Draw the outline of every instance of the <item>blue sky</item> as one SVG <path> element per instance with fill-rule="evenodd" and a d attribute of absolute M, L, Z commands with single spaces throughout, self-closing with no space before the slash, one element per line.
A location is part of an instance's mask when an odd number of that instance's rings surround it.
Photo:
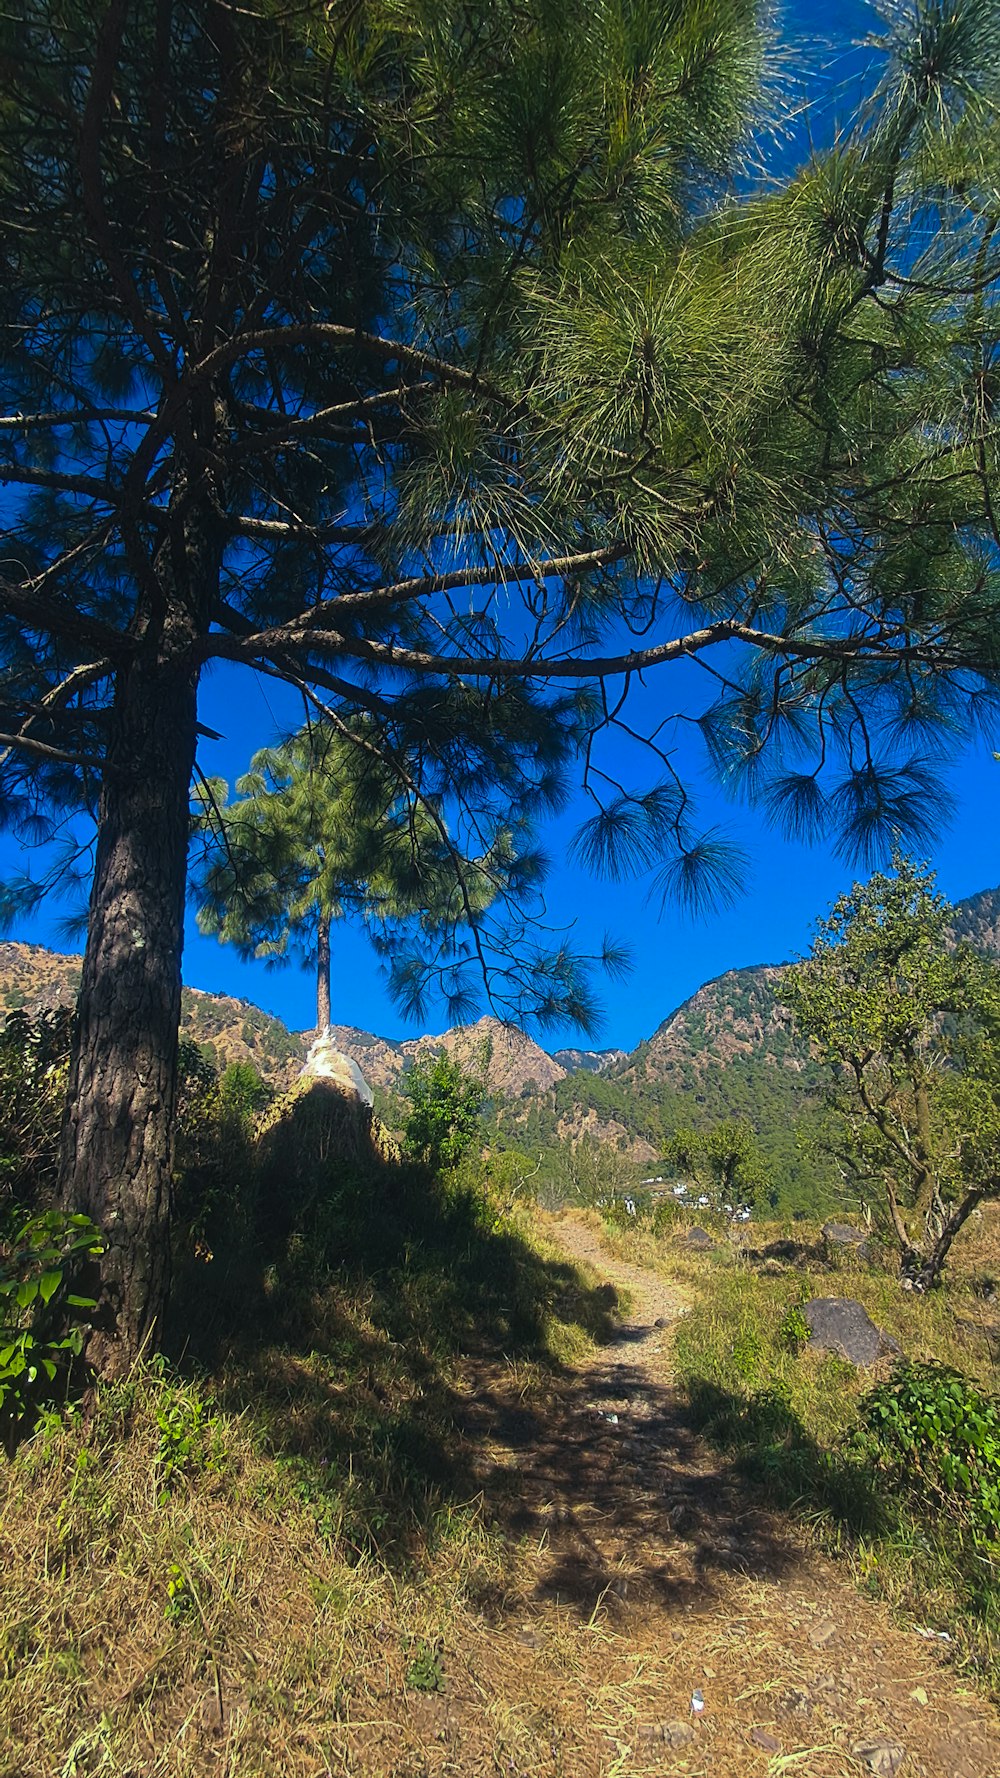
<path fill-rule="evenodd" d="M 600 993 L 607 1012 L 599 1043 L 632 1047 L 705 980 L 732 966 L 783 960 L 807 948 L 812 924 L 855 873 L 826 847 L 786 842 L 766 828 L 759 813 L 729 802 L 702 772 L 702 757 L 686 724 L 679 725 L 675 762 L 698 791 L 700 825 L 722 825 L 747 850 L 753 869 L 746 893 L 731 910 L 696 922 L 647 898 L 647 883 L 602 883 L 567 859 L 569 841 L 587 806 L 579 798 L 543 836 L 554 863 L 546 900 L 551 924 L 570 929 L 573 943 L 583 951 L 598 947 L 605 930 L 630 945 L 636 965 L 625 982 L 605 982 Z M 806 0 L 785 7 L 780 35 L 804 50 L 809 94 L 821 102 L 808 123 L 813 140 L 827 138 L 838 114 L 849 114 L 869 52 L 857 47 L 878 22 L 871 8 L 853 0 L 822 8 Z M 954 818 L 931 855 L 943 890 L 953 900 L 1000 882 L 1000 838 L 996 830 L 1000 769 L 985 740 L 969 746 L 956 762 L 949 782 L 955 795 Z M 203 684 L 202 722 L 221 732 L 223 740 L 202 742 L 200 758 L 205 773 L 234 779 L 245 767 L 252 752 L 301 719 L 299 708 L 275 682 L 229 667 L 217 669 Z M 198 934 L 190 920 L 183 971 L 190 986 L 242 996 L 278 1014 L 294 1029 L 314 1023 L 313 982 L 293 965 L 279 972 L 240 962 L 227 948 Z M 334 938 L 333 1017 L 393 1037 L 414 1034 L 394 1010 L 365 939 L 344 923 Z M 10 935 L 66 950 L 59 924 L 66 910 L 54 903 Z M 693 713 L 703 707 L 701 676 L 687 666 L 651 688 L 649 698 L 668 697 L 674 710 L 679 683 Z M 39 866 L 6 839 L 0 845 L 0 874 Z M 441 1009 L 428 1018 L 428 1029 L 440 1029 L 447 1021 Z M 571 1030 L 547 1042 L 579 1040 Z M 800 123 L 795 158 L 807 139 Z"/>

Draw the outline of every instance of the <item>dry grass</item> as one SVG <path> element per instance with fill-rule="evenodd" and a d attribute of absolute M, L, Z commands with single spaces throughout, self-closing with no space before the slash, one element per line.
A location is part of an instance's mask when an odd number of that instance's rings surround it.
<path fill-rule="evenodd" d="M 191 1390 L 147 1371 L 103 1398 L 89 1427 L 54 1428 L 34 1441 L 10 1473 L 5 1512 L 4 1676 L 0 1691 L 7 1771 L 29 1778 L 207 1778 L 207 1774 L 293 1778 L 475 1778 L 491 1773 L 537 1778 L 763 1777 L 791 1770 L 816 1778 L 846 1778 L 857 1770 L 849 1751 L 865 1729 L 899 1735 L 914 1679 L 923 1682 L 938 1726 L 953 1734 L 955 1702 L 932 1648 L 912 1654 L 874 1610 L 862 1625 L 831 1577 L 789 1541 L 785 1576 L 702 1569 L 709 1541 L 671 1541 L 648 1498 L 649 1522 L 631 1532 L 610 1501 L 609 1477 L 621 1466 L 608 1435 L 607 1464 L 590 1500 L 572 1492 L 571 1522 L 511 1535 L 522 1493 L 516 1476 L 506 1496 L 494 1474 L 514 1453 L 480 1440 L 479 1454 L 495 1477 L 472 1501 L 440 1503 L 401 1568 L 325 1529 L 317 1503 L 257 1442 L 245 1417 L 210 1414 L 198 1465 L 164 1493 L 160 1416 L 193 1398 Z M 599 1546 L 608 1572 L 594 1599 L 551 1589 L 570 1551 L 581 1568 Z M 510 1400 L 529 1403 L 548 1417 L 554 1440 L 569 1438 L 561 1402 L 518 1373 Z M 672 1600 L 640 1592 L 666 1560 L 691 1566 L 692 1588 Z M 407 1675 L 428 1648 L 438 1659 L 442 1690 L 415 1691 Z M 814 1650 L 809 1632 L 831 1612 L 838 1617 L 840 1648 Z M 986 1770 L 941 1755 L 924 1768 L 936 1778 Z M 706 1715 L 692 1730 L 688 1705 L 695 1685 L 705 1691 Z M 756 1728 L 779 1740 L 782 1765 L 751 1739 Z M 170 1586 L 181 1572 L 191 1601 L 173 1609 Z M 967 1729 L 982 1733 L 982 1718 L 969 1699 Z"/>
<path fill-rule="evenodd" d="M 754 1508 L 737 1466 L 708 1452 L 683 1421 L 664 1332 L 649 1346 L 594 1346 L 621 1288 L 567 1263 L 555 1231 L 484 1227 L 462 1247 L 450 1240 L 390 1253 L 288 1300 L 284 1318 L 198 1376 L 152 1366 L 98 1396 L 88 1420 L 51 1421 L 0 1475 L 0 1773 L 9 1778 L 467 1778 L 700 1778 L 846 1778 L 859 1770 L 850 1750 L 865 1733 L 885 1733 L 918 1748 L 927 1778 L 979 1778 L 1000 1767 L 1000 1742 L 972 1697 L 961 1700 L 934 1647 L 894 1631 L 880 1605 L 859 1601 L 789 1518 Z M 745 1261 L 659 1253 L 660 1264 L 694 1298 L 751 1278 Z M 594 1418 L 594 1402 L 626 1395 L 620 1427 Z M 706 1695 L 706 1715 L 692 1728 L 688 1700 L 697 1685 Z M 646 1440 L 645 1456 L 626 1441 L 629 1418 Z M 827 1617 L 837 1626 L 830 1645 L 813 1642 Z"/>

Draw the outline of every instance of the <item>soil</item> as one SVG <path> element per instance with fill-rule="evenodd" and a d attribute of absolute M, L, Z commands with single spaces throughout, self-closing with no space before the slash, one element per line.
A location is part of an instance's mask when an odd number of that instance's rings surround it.
<path fill-rule="evenodd" d="M 745 1482 L 693 1433 L 671 1378 L 671 1326 L 684 1311 L 682 1295 L 654 1273 L 610 1258 L 586 1218 L 568 1214 L 550 1226 L 568 1256 L 591 1265 L 626 1306 L 612 1343 L 541 1396 L 509 1367 L 484 1364 L 469 1370 L 458 1430 L 474 1452 L 487 1514 L 523 1543 L 516 1588 L 455 1617 L 444 1643 L 442 1692 L 414 1696 L 406 1722 L 385 1720 L 345 1735 L 336 1771 L 400 1778 L 501 1773 L 513 1778 L 818 1778 L 1000 1778 L 1000 1722 L 987 1701 L 948 1664 L 946 1646 L 915 1629 L 898 1627 L 882 1604 L 858 1592 L 847 1573 L 819 1553 L 795 1520 L 748 1496 Z"/>

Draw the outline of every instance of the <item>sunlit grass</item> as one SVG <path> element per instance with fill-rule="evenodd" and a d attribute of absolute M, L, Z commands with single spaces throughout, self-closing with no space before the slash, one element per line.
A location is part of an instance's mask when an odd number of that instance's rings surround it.
<path fill-rule="evenodd" d="M 999 1388 L 993 1344 L 985 1334 L 994 1317 L 980 1291 L 995 1262 L 995 1217 L 989 1212 L 970 1229 L 943 1289 L 924 1295 L 903 1290 L 887 1253 L 867 1265 L 827 1260 L 818 1226 L 752 1224 L 732 1239 L 717 1227 L 715 1249 L 699 1254 L 683 1247 L 684 1226 L 662 1239 L 643 1228 L 607 1230 L 605 1244 L 617 1257 L 651 1266 L 686 1290 L 692 1308 L 676 1325 L 673 1349 L 677 1375 L 700 1430 L 733 1459 L 772 1502 L 796 1509 L 828 1548 L 847 1557 L 862 1588 L 889 1601 L 909 1619 L 948 1633 L 959 1662 L 1000 1688 L 1000 1594 L 995 1553 L 970 1539 L 939 1501 L 892 1492 L 855 1445 L 859 1404 L 878 1378 L 892 1372 L 891 1360 L 860 1370 L 837 1353 L 810 1350 L 795 1335 L 795 1312 L 811 1298 L 844 1295 L 861 1303 L 876 1324 L 897 1339 L 907 1360 L 939 1362 L 968 1376 L 989 1395 Z M 795 1257 L 773 1258 L 788 1242 L 795 1243 Z"/>

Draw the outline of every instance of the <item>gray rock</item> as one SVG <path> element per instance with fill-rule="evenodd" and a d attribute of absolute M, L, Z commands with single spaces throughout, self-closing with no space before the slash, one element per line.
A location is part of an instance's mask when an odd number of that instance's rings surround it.
<path fill-rule="evenodd" d="M 832 1221 L 824 1224 L 821 1232 L 829 1255 L 854 1258 L 860 1261 L 866 1261 L 872 1257 L 872 1244 L 865 1232 L 849 1224 Z"/>
<path fill-rule="evenodd" d="M 901 1348 L 895 1340 L 874 1324 L 861 1304 L 851 1299 L 832 1297 L 814 1299 L 803 1306 L 803 1315 L 810 1329 L 809 1348 L 836 1351 L 856 1365 L 869 1365 L 886 1356 L 901 1354 Z"/>
<path fill-rule="evenodd" d="M 906 1750 L 900 1743 L 886 1739 L 876 1739 L 867 1742 L 856 1744 L 852 1749 L 853 1757 L 868 1768 L 875 1778 L 895 1778 L 904 1760 Z"/>
<path fill-rule="evenodd" d="M 706 1251 L 715 1247 L 716 1243 L 710 1234 L 702 1227 L 695 1225 L 686 1231 L 682 1239 L 682 1244 L 687 1247 Z"/>

